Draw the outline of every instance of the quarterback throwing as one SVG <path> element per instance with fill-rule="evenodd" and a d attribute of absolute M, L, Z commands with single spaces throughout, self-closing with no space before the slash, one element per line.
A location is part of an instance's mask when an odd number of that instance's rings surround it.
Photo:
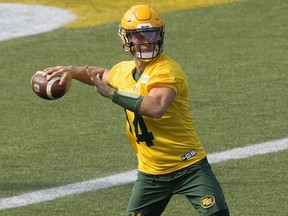
<path fill-rule="evenodd" d="M 64 83 L 71 84 L 71 80 L 75 79 L 90 85 L 94 85 L 99 94 L 111 100 L 115 104 L 124 108 L 126 119 L 126 133 L 138 159 L 138 175 L 131 194 L 126 213 L 127 216 L 159 216 L 163 212 L 169 201 L 174 194 L 184 194 L 200 215 L 227 216 L 229 212 L 222 190 L 206 158 L 206 154 L 194 127 L 190 112 L 188 92 L 188 82 L 185 74 L 179 65 L 172 59 L 163 53 L 163 45 L 165 29 L 161 16 L 152 8 L 148 5 L 134 5 L 126 12 L 122 18 L 118 33 L 122 40 L 124 50 L 132 56 L 133 60 L 120 62 L 109 69 L 94 66 L 76 67 L 55 66 L 45 69 L 44 73 L 48 80 L 56 76 L 61 76 L 60 85 Z"/>

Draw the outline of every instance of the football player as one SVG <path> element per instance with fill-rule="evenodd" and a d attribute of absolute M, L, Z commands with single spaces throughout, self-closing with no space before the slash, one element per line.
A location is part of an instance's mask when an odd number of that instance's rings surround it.
<path fill-rule="evenodd" d="M 70 83 L 75 79 L 87 84 L 94 85 L 99 94 L 111 100 L 117 105 L 123 107 L 126 115 L 126 130 L 130 143 L 138 157 L 138 173 L 127 209 L 126 216 L 156 216 L 161 215 L 174 193 L 184 195 L 199 213 L 199 215 L 228 216 L 229 212 L 222 190 L 207 160 L 205 151 L 195 130 L 192 120 L 189 106 L 188 85 L 186 75 L 178 64 L 166 55 L 162 53 L 165 29 L 161 16 L 154 9 L 147 5 L 135 5 L 128 10 L 122 18 L 118 33 L 122 40 L 124 50 L 133 56 L 133 60 L 121 62 L 108 69 L 93 66 L 77 67 L 71 67 L 60 66 L 48 68 L 43 71 L 48 79 L 61 74 L 61 84 L 65 82 Z"/>

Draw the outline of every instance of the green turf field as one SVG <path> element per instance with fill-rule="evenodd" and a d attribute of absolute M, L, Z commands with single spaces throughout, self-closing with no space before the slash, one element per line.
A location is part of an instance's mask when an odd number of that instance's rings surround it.
<path fill-rule="evenodd" d="M 96 94 L 93 88 L 74 81 L 69 93 L 57 101 L 45 101 L 35 96 L 31 89 L 30 80 L 35 71 L 57 65 L 95 65 L 103 67 L 110 67 L 119 61 L 130 59 L 121 48 L 121 42 L 117 35 L 118 23 L 79 29 L 62 28 L 48 33 L 0 42 L 0 78 L 1 100 L 0 111 L 1 115 L 0 164 L 0 199 L 32 191 L 97 178 L 137 168 L 137 161 L 125 135 L 124 126 L 125 116 L 122 109 Z M 166 13 L 162 16 L 166 24 L 165 53 L 177 60 L 187 74 L 190 86 L 191 111 L 200 137 L 208 153 L 216 152 L 244 146 L 288 137 L 288 74 L 288 49 L 287 36 L 288 4 L 286 0 L 248 0 L 234 3 L 203 8 Z M 288 159 L 287 151 L 213 164 L 212 167 L 221 183 L 233 216 L 286 216 L 288 211 L 288 170 L 286 166 Z M 120 186 L 62 198 L 40 204 L 0 211 L 0 216 L 61 216 L 124 215 L 132 184 Z M 186 199 L 175 195 L 166 209 L 163 216 L 197 215 Z"/>

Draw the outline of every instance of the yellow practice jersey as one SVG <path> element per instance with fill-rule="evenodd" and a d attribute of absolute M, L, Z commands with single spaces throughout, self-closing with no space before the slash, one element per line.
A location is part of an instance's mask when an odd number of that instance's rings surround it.
<path fill-rule="evenodd" d="M 127 119 L 126 126 L 126 130 L 128 138 L 138 158 L 138 170 L 145 173 L 157 175 L 170 173 L 186 167 L 206 157 L 206 154 L 193 125 L 190 112 L 188 94 L 188 84 L 185 74 L 176 62 L 163 54 L 161 54 L 151 61 L 137 82 L 133 79 L 133 74 L 136 70 L 134 61 L 126 61 L 116 64 L 109 72 L 110 85 L 119 90 L 144 96 L 148 95 L 150 90 L 155 87 L 168 87 L 173 89 L 176 93 L 172 103 L 161 119 L 157 119 L 138 115 L 128 110 L 125 110 Z"/>

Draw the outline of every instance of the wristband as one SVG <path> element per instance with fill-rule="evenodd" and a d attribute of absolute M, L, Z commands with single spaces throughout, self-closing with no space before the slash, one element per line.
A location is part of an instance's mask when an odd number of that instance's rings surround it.
<path fill-rule="evenodd" d="M 119 91 L 115 91 L 114 94 L 112 101 L 117 104 L 124 108 L 129 110 L 135 113 L 138 113 L 140 105 L 143 99 L 143 96 L 138 95 L 118 90 Z"/>

